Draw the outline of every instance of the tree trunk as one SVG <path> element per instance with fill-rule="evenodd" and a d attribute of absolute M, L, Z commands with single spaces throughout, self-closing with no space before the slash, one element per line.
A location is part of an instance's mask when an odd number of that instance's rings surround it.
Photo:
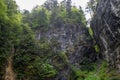
<path fill-rule="evenodd" d="M 5 74 L 5 80 L 15 80 L 15 75 L 13 69 L 13 56 L 15 51 L 13 47 L 12 50 L 11 54 L 8 58 L 7 61 L 7 65 L 5 71 L 6 71 Z"/>

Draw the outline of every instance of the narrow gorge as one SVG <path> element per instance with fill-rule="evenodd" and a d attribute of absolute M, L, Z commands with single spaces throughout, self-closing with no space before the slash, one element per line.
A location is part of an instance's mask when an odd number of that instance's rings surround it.
<path fill-rule="evenodd" d="M 82 7 L 79 7 L 72 3 L 72 0 L 63 0 L 60 2 L 56 0 L 47 0 L 41 5 L 36 5 L 31 11 L 25 10 L 20 10 L 16 2 L 18 0 L 1 0 L 0 3 L 0 80 L 120 80 L 120 0 L 90 0 L 87 2 L 86 12 L 85 12 Z M 85 19 L 86 13 L 87 11 L 87 15 L 91 13 L 91 17 L 90 21 Z"/>

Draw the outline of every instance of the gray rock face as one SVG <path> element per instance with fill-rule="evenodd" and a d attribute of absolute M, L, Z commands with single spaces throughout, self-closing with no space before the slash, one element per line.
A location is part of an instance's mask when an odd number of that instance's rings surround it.
<path fill-rule="evenodd" d="M 89 50 L 92 46 L 93 48 L 93 42 L 86 27 L 82 25 L 82 23 L 80 24 L 64 24 L 60 27 L 52 27 L 54 26 L 48 27 L 50 28 L 46 31 L 45 31 L 42 29 L 38 29 L 36 32 L 36 39 L 39 40 L 43 38 L 46 38 L 46 40 L 49 40 L 47 41 L 53 44 L 52 48 L 53 46 L 54 51 L 66 52 L 66 50 L 69 54 L 70 56 L 71 54 L 71 58 L 68 58 L 72 61 L 71 62 L 73 61 L 74 64 L 74 61 L 75 60 L 77 60 L 77 56 L 79 59 L 80 57 L 81 56 L 85 55 L 84 54 L 84 53 L 89 52 Z M 73 60 L 74 57 L 75 59 Z M 80 55 L 82 54 L 83 54 L 83 55 Z"/>
<path fill-rule="evenodd" d="M 45 31 L 41 29 L 37 30 L 36 35 L 36 39 L 38 39 L 38 40 L 42 38 L 48 38 L 46 39 L 50 42 L 54 42 L 52 41 L 56 42 L 55 41 L 59 43 L 60 47 L 59 45 L 59 49 L 58 47 L 57 50 L 64 51 L 76 44 L 78 44 L 81 40 L 81 44 L 87 43 L 86 42 L 86 41 L 89 37 L 88 33 L 87 32 L 87 28 L 86 30 L 85 26 L 77 24 L 65 24 L 60 27 L 52 27 L 54 26 L 48 27 L 50 28 L 46 31 Z"/>
<path fill-rule="evenodd" d="M 91 62 L 95 60 L 96 59 L 92 56 L 96 56 L 95 50 L 94 50 L 93 46 L 93 42 L 90 36 L 86 27 L 81 23 L 81 24 L 64 24 L 60 27 L 58 27 L 50 26 L 48 30 L 47 31 L 41 30 L 43 29 L 38 29 L 36 32 L 36 37 L 38 40 L 44 38 L 49 41 L 52 45 L 53 50 L 56 52 L 65 52 L 65 54 L 67 58 L 68 64 L 67 64 L 68 66 L 64 65 L 64 69 L 63 67 L 62 70 L 58 73 L 60 73 L 56 80 L 58 80 L 60 79 L 58 78 L 62 78 L 60 80 L 65 80 L 69 77 L 70 77 L 70 71 L 71 71 L 70 69 L 71 65 L 74 66 L 79 69 L 82 64 L 83 61 L 84 63 L 84 58 L 86 58 L 86 57 L 92 60 L 91 61 Z M 51 63 L 56 65 L 58 65 L 62 63 L 62 64 L 65 62 L 61 62 L 62 60 L 63 59 L 58 59 L 58 61 Z M 70 64 L 69 66 L 68 63 L 69 64 Z"/>
<path fill-rule="evenodd" d="M 92 22 L 91 25 L 92 28 L 94 32 L 94 37 L 97 43 L 100 47 L 101 51 L 102 56 L 103 54 L 104 59 L 106 59 L 109 63 L 110 66 L 115 69 L 120 70 L 120 0 L 100 0 L 98 4 L 97 9 Z"/>

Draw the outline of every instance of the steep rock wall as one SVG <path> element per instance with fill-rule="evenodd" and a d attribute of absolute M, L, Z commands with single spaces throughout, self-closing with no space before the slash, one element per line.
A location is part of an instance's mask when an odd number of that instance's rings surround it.
<path fill-rule="evenodd" d="M 96 12 L 92 21 L 91 26 L 94 32 L 94 37 L 101 50 L 100 49 L 100 53 L 104 56 L 102 57 L 107 60 L 109 63 L 110 67 L 115 69 L 120 70 L 120 0 L 99 0 L 98 7 L 97 5 Z"/>
<path fill-rule="evenodd" d="M 83 55 L 87 55 L 84 53 L 90 53 L 94 52 L 94 49 L 90 49 L 93 48 L 93 42 L 86 27 L 81 23 L 81 24 L 64 24 L 60 27 L 56 27 L 52 26 L 49 27 L 48 30 L 41 29 L 41 28 L 36 31 L 36 39 L 38 40 L 42 39 L 46 39 L 49 42 L 53 44 L 53 46 L 52 46 L 54 50 L 54 51 L 59 52 L 59 51 L 66 52 L 66 50 L 69 54 L 69 58 L 71 54 L 71 58 L 68 59 L 72 60 L 70 61 L 74 63 L 74 60 L 78 60 L 77 59 L 76 57 L 78 57 L 80 60 L 83 56 Z M 73 55 L 75 59 L 73 60 L 72 57 L 73 59 Z M 81 55 L 82 57 L 80 57 Z"/>
<path fill-rule="evenodd" d="M 46 29 L 40 27 L 40 28 L 36 30 L 36 39 L 39 40 L 46 39 L 52 46 L 52 48 L 56 53 L 63 52 L 65 53 L 61 55 L 65 55 L 62 58 L 63 58 L 63 62 L 61 58 L 59 60 L 59 58 L 55 58 L 52 64 L 58 66 L 58 65 L 62 65 L 61 70 L 58 72 L 60 73 L 57 78 L 57 80 L 59 79 L 61 80 L 65 78 L 65 80 L 69 80 L 67 79 L 72 76 L 70 76 L 71 71 L 71 67 L 73 66 L 79 69 L 83 67 L 81 66 L 84 65 L 84 62 L 89 59 L 89 61 L 90 63 L 96 60 L 96 55 L 98 54 L 96 54 L 93 46 L 94 46 L 93 42 L 86 27 L 81 23 L 79 24 L 75 24 L 65 23 L 67 24 L 62 24 L 62 26 L 58 27 L 52 26 L 54 25 L 49 26 L 48 30 L 44 30 Z M 66 63 L 63 65 L 61 64 Z M 63 66 L 65 68 L 62 68 Z"/>

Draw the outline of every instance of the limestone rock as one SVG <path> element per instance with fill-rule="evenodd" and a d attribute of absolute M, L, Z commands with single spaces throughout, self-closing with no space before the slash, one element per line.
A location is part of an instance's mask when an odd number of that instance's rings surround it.
<path fill-rule="evenodd" d="M 98 7 L 97 5 L 96 12 L 92 21 L 91 26 L 94 32 L 94 37 L 97 43 L 100 47 L 101 51 L 101 55 L 102 54 L 104 59 L 106 59 L 109 63 L 110 67 L 115 69 L 120 70 L 120 56 L 119 58 L 120 54 L 120 0 L 99 0 Z"/>
<path fill-rule="evenodd" d="M 88 30 L 87 29 L 82 23 L 78 24 L 74 24 L 66 23 L 67 24 L 63 24 L 59 27 L 56 27 L 51 25 L 48 30 L 41 29 L 41 28 L 36 31 L 36 39 L 39 39 L 37 40 L 44 38 L 46 38 L 47 41 L 51 43 L 52 47 L 52 49 L 56 52 L 65 52 L 65 53 L 61 55 L 63 55 L 63 59 L 56 57 L 52 63 L 54 65 L 55 65 L 60 68 L 59 75 L 58 75 L 56 80 L 65 80 L 70 77 L 71 69 L 71 65 L 79 69 L 81 68 L 81 65 L 83 65 L 84 60 L 87 58 L 92 62 L 96 60 L 96 55 L 93 45 L 94 45 L 92 39 L 89 34 Z M 65 62 L 66 60 L 67 64 Z M 63 67 L 60 67 L 61 65 Z M 67 61 L 66 59 L 67 57 Z M 59 64 L 60 66 L 58 66 Z"/>

